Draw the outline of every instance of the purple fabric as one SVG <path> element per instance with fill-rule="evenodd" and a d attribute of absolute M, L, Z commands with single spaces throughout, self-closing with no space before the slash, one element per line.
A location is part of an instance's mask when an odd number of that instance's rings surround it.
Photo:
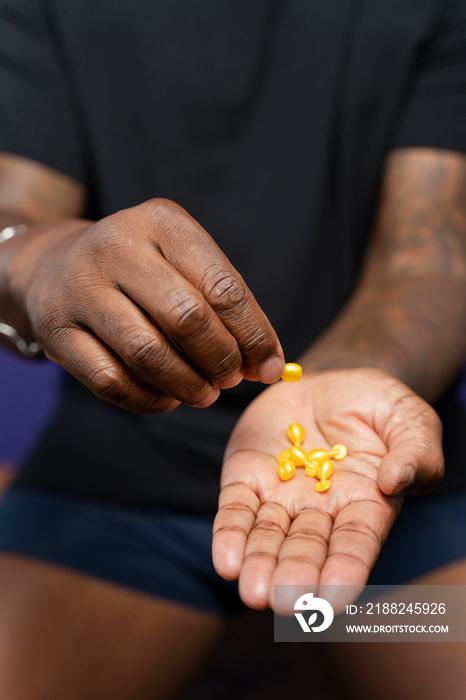
<path fill-rule="evenodd" d="M 46 420 L 55 405 L 60 375 L 62 371 L 58 366 L 46 360 L 36 361 L 20 357 L 0 348 L 0 461 L 16 463 L 22 458 L 35 439 L 39 430 Z"/>
<path fill-rule="evenodd" d="M 466 410 L 466 364 L 465 362 L 461 383 L 459 387 L 459 392 L 458 394 L 462 403 Z"/>

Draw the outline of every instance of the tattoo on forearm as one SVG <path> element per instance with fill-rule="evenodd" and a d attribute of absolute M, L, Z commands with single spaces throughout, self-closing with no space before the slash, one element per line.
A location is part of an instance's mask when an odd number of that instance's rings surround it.
<path fill-rule="evenodd" d="M 426 397 L 433 398 L 441 391 L 461 365 L 466 352 L 466 158 L 458 154 L 424 149 L 409 149 L 396 152 L 389 158 L 380 199 L 380 204 L 373 237 L 357 289 L 338 319 L 307 354 L 305 360 L 309 366 L 318 368 L 367 364 L 380 367 L 397 375 Z"/>

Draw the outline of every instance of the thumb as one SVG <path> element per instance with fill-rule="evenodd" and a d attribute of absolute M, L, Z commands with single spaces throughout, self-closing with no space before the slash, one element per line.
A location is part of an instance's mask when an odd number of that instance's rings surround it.
<path fill-rule="evenodd" d="M 398 446 L 388 452 L 381 462 L 378 472 L 378 486 L 385 495 L 406 494 L 419 494 L 426 493 L 436 488 L 443 478 L 444 470 L 444 464 L 440 438 L 424 443 L 420 443 L 419 439 L 415 442 L 411 440 L 406 440 L 406 444 Z"/>

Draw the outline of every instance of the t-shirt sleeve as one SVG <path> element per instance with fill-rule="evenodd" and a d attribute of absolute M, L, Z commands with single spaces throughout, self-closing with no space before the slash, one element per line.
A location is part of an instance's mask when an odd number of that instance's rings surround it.
<path fill-rule="evenodd" d="M 445 8 L 434 36 L 423 51 L 404 107 L 402 116 L 392 140 L 392 147 L 424 146 L 462 151 L 466 153 L 466 0 L 452 0 Z"/>
<path fill-rule="evenodd" d="M 82 154 L 82 142 L 77 114 L 75 97 L 72 90 L 72 83 L 66 76 L 66 57 L 61 50 L 59 39 L 54 33 L 53 17 L 45 0 L 0 0 L 0 150 L 19 155 L 39 162 L 64 173 L 80 181 L 85 182 L 85 171 Z"/>

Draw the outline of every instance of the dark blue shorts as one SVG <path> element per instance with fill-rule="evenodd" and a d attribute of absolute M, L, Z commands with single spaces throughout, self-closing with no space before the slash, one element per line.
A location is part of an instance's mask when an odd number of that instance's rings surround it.
<path fill-rule="evenodd" d="M 163 510 L 145 511 L 50 494 L 13 485 L 0 502 L 0 551 L 25 555 L 61 565 L 139 591 L 218 613 L 232 613 L 240 607 L 236 582 L 226 582 L 215 573 L 211 558 L 212 517 Z M 466 556 L 466 494 L 441 498 L 415 497 L 409 499 L 391 533 L 371 576 L 370 584 L 399 584 Z"/>

